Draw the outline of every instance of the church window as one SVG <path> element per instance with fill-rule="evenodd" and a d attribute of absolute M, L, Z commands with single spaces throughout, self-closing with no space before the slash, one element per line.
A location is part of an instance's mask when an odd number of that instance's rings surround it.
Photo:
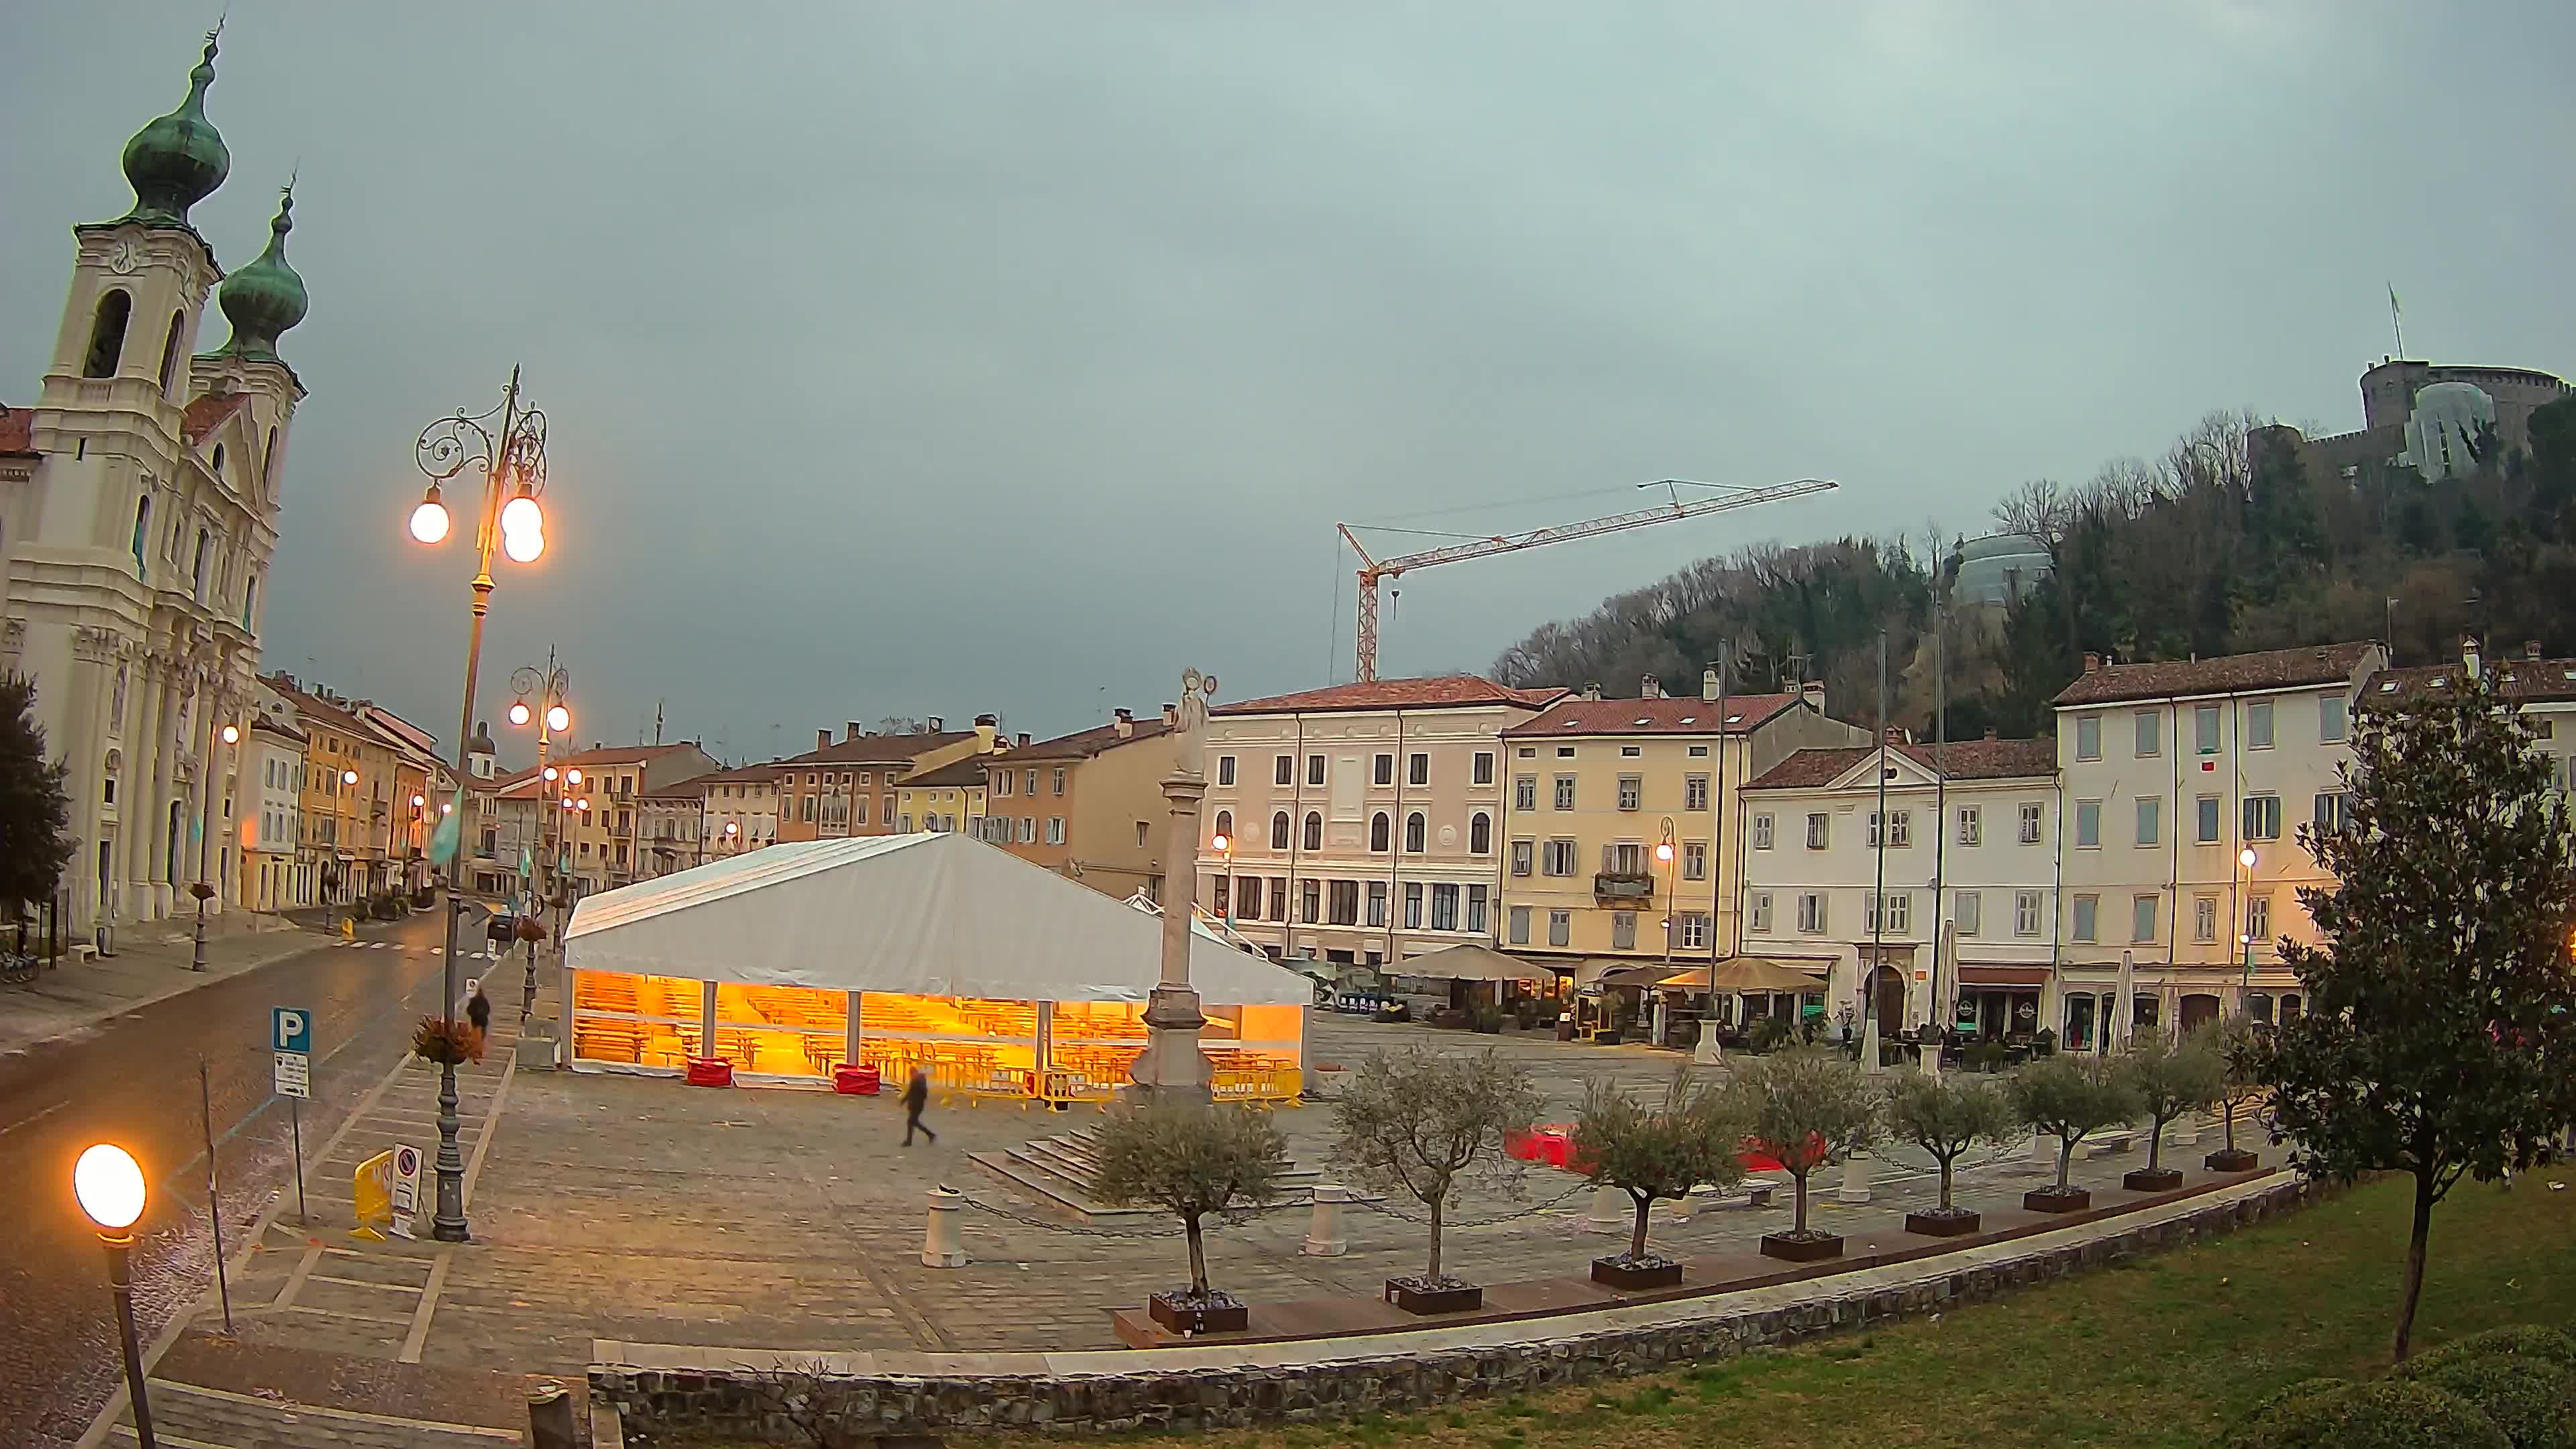
<path fill-rule="evenodd" d="M 202 527 L 198 530 L 192 568 L 192 593 L 197 602 L 204 603 L 208 581 L 208 570 L 212 540 L 209 530 Z"/>
<path fill-rule="evenodd" d="M 241 623 L 245 631 L 253 629 L 257 597 L 260 580 L 258 574 L 254 573 L 248 577 L 245 585 Z"/>
<path fill-rule="evenodd" d="M 169 325 L 159 371 L 161 386 L 166 394 L 175 384 L 175 369 L 179 354 L 185 320 L 185 311 L 173 312 Z"/>
<path fill-rule="evenodd" d="M 132 551 L 138 570 L 138 578 L 147 575 L 146 550 L 152 499 L 147 494 L 138 500 L 132 539 Z"/>
<path fill-rule="evenodd" d="M 131 309 L 131 296 L 121 288 L 105 292 L 98 305 L 83 373 L 86 378 L 105 378 L 113 376 L 120 361 Z"/>
<path fill-rule="evenodd" d="M 212 451 L 210 470 L 220 482 L 226 455 L 224 445 L 218 442 Z"/>

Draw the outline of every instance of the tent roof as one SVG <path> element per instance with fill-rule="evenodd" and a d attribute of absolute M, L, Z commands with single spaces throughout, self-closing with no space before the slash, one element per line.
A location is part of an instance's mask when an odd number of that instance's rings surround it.
<path fill-rule="evenodd" d="M 1742 956 L 1717 962 L 1716 989 L 1721 993 L 1746 992 L 1809 992 L 1821 989 L 1824 963 L 1807 964 L 1793 959 Z M 1660 963 L 1621 966 L 1603 973 L 1593 983 L 1600 986 L 1706 991 L 1710 978 L 1708 966 L 1673 967 Z"/>
<path fill-rule="evenodd" d="M 1020 1000 L 1143 1002 L 1159 975 L 1161 921 L 963 833 L 921 833 L 780 844 L 582 899 L 565 934 L 566 965 L 571 969 L 654 974 L 737 983 Z M 1313 989 L 1306 977 L 1240 950 L 1194 921 L 1190 971 L 1203 1002 L 1219 1005 L 1312 1005 Z"/>
<path fill-rule="evenodd" d="M 1545 983 L 1554 980 L 1555 972 L 1547 966 L 1536 964 L 1470 942 L 1382 966 L 1380 970 L 1397 975 L 1465 980 L 1524 980 Z"/>

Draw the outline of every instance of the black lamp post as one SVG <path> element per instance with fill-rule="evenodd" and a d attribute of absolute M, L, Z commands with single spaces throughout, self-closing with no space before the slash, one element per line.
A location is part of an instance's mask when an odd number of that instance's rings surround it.
<path fill-rule="evenodd" d="M 110 1285 L 114 1294 L 124 1362 L 136 1434 L 142 1449 L 155 1449 L 156 1441 L 150 1418 L 146 1383 L 132 1301 L 130 1257 L 136 1238 L 132 1228 L 141 1215 L 147 1195 L 143 1174 L 133 1156 L 121 1147 L 102 1143 L 87 1148 L 74 1165 L 74 1193 L 84 1213 L 94 1222 L 108 1259 Z"/>

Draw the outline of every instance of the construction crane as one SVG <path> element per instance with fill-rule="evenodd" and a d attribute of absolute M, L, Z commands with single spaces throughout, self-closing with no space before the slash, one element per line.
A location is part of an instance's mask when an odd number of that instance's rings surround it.
<path fill-rule="evenodd" d="M 1537 547 L 1835 490 L 1839 484 L 1829 479 L 1803 479 L 1756 489 L 1667 478 L 1637 487 L 1666 489 L 1669 503 L 1606 517 L 1501 536 L 1449 535 L 1462 541 L 1392 558 L 1375 559 L 1354 531 L 1354 527 L 1384 529 L 1384 525 L 1337 524 L 1337 528 L 1359 557 L 1357 626 L 1356 679 L 1363 682 L 1376 680 L 1380 583 L 1415 569 Z M 1680 487 L 1725 489 L 1723 496 L 1705 497 L 1686 503 L 1679 498 Z M 1430 530 L 1386 529 L 1394 532 L 1426 533 Z"/>

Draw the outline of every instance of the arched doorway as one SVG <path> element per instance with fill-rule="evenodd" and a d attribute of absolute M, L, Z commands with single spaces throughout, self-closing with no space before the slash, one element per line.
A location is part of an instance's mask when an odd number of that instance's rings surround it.
<path fill-rule="evenodd" d="M 1880 1036 L 1884 1039 L 1891 1039 L 1905 1028 L 1905 1012 L 1907 988 L 1905 971 L 1892 963 L 1873 966 L 1870 979 L 1869 994 L 1873 1014 Z"/>
<path fill-rule="evenodd" d="M 2213 994 L 2192 993 L 2181 997 L 2178 1023 L 2182 1031 L 2188 1033 L 2217 1020 L 2221 1014 L 2220 998 Z"/>

